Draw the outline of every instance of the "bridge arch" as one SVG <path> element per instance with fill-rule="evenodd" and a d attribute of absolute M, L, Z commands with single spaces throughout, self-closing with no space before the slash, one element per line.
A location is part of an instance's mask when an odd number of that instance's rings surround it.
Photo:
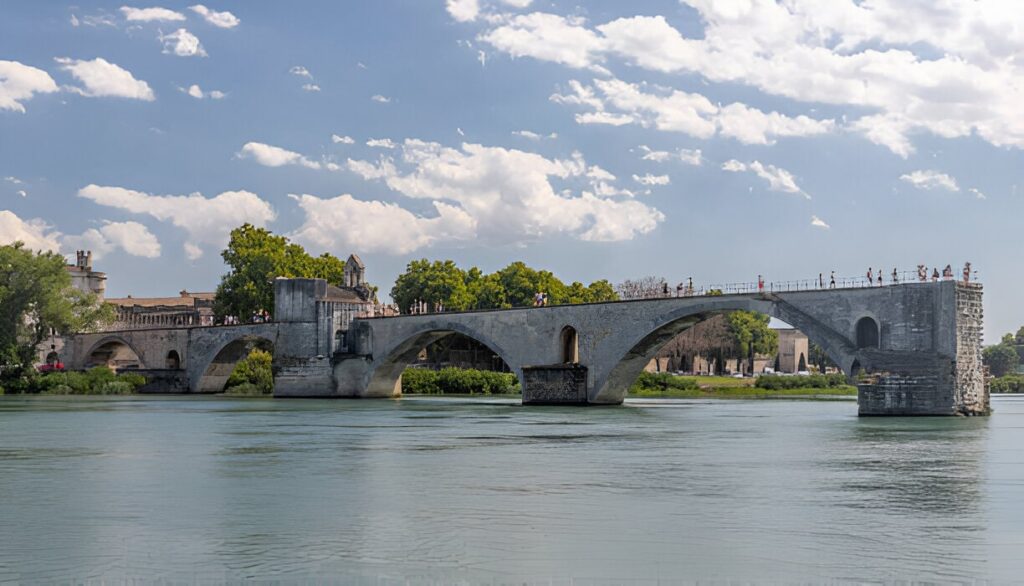
<path fill-rule="evenodd" d="M 855 327 L 855 334 L 856 346 L 858 349 L 871 348 L 881 348 L 881 329 L 877 320 L 871 316 L 863 316 L 857 320 Z"/>
<path fill-rule="evenodd" d="M 226 338 L 201 356 L 189 358 L 189 371 L 190 387 L 193 392 L 200 393 L 219 393 L 223 391 L 228 380 L 236 365 L 250 353 L 252 349 L 257 348 L 272 351 L 274 346 L 274 341 L 266 336 L 253 333 L 244 333 Z"/>
<path fill-rule="evenodd" d="M 454 321 L 432 322 L 421 327 L 404 336 L 401 341 L 383 351 L 384 358 L 380 361 L 374 360 L 377 365 L 370 373 L 365 396 L 376 397 L 393 397 L 401 394 L 401 376 L 405 369 L 412 364 L 423 349 L 430 344 L 453 334 L 461 334 L 482 344 L 497 356 L 501 358 L 522 384 L 522 371 L 520 363 L 512 359 L 507 351 L 490 337 L 474 329 Z"/>
<path fill-rule="evenodd" d="M 808 339 L 819 345 L 828 356 L 849 375 L 857 355 L 857 349 L 848 338 L 783 301 L 766 297 L 724 297 L 720 299 L 710 299 L 704 303 L 672 309 L 659 316 L 647 327 L 635 330 L 632 336 L 625 336 L 620 352 L 607 373 L 596 372 L 589 398 L 590 403 L 621 403 L 628 389 L 647 365 L 668 342 L 681 332 L 715 315 L 736 310 L 752 311 L 768 315 L 790 324 L 807 335 Z"/>
<path fill-rule="evenodd" d="M 147 368 L 143 354 L 125 337 L 117 335 L 109 335 L 101 338 L 93 344 L 84 355 L 83 367 L 107 366 L 115 370 L 123 368 Z"/>

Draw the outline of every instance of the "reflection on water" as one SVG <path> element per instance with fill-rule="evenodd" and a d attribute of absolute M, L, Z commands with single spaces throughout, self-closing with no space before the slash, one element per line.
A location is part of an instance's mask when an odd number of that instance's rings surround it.
<path fill-rule="evenodd" d="M 154 398 L 73 399 L 2 397 L 0 401 L 0 582 L 206 581 L 355 579 L 370 583 L 650 583 L 675 579 L 766 582 L 1018 579 L 1023 573 L 1024 513 L 1016 501 L 1024 495 L 1024 401 L 997 398 L 992 418 L 857 418 L 853 402 L 635 400 L 620 408 L 526 408 L 505 400 L 297 401 Z"/>

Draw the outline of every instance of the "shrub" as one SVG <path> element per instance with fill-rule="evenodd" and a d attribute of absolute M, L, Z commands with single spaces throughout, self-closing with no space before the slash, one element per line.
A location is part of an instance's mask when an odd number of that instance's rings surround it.
<path fill-rule="evenodd" d="M 520 392 L 519 383 L 514 374 L 480 370 L 448 367 L 437 371 L 420 368 L 410 368 L 405 370 L 402 376 L 403 393 L 414 394 L 464 394 L 473 395 L 512 394 Z"/>
<path fill-rule="evenodd" d="M 116 395 L 131 394 L 140 386 L 146 383 L 145 376 L 135 373 L 116 374 L 104 365 L 85 372 L 51 372 L 36 378 L 33 384 L 36 392 L 53 395 L 63 394 L 82 395 Z"/>
<path fill-rule="evenodd" d="M 634 394 L 643 391 L 666 392 L 672 390 L 698 390 L 699 386 L 696 380 L 678 376 L 667 373 L 658 373 L 642 372 L 631 387 L 630 392 Z"/>
<path fill-rule="evenodd" d="M 990 392 L 997 393 L 1024 393 L 1024 375 L 1010 374 L 1004 376 L 992 379 L 989 384 Z"/>
<path fill-rule="evenodd" d="M 816 374 L 802 376 L 761 375 L 756 379 L 755 387 L 768 390 L 778 390 L 812 388 L 833 388 L 847 385 L 846 376 L 840 373 Z"/>
<path fill-rule="evenodd" d="M 255 384 L 249 382 L 245 382 L 225 389 L 225 394 L 235 396 L 264 396 L 272 394 L 272 388 L 268 390 Z"/>
<path fill-rule="evenodd" d="M 258 388 L 259 392 L 254 394 L 273 394 L 272 354 L 269 352 L 256 348 L 251 351 L 248 356 L 239 362 L 228 378 L 225 391 L 231 394 L 239 394 L 229 392 L 234 387 L 249 384 Z"/>

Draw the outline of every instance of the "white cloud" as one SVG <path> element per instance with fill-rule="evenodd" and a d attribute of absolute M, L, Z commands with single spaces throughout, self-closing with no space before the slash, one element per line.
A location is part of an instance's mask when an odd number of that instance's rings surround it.
<path fill-rule="evenodd" d="M 126 20 L 132 22 L 172 21 L 183 21 L 187 19 L 184 14 L 168 9 L 160 7 L 138 8 L 123 6 L 120 9 Z"/>
<path fill-rule="evenodd" d="M 667 175 L 653 175 L 649 173 L 641 176 L 634 174 L 632 176 L 633 180 L 645 186 L 653 186 L 657 185 L 661 186 L 670 184 L 670 177 Z"/>
<path fill-rule="evenodd" d="M 703 162 L 702 152 L 701 149 L 679 149 L 678 154 L 679 158 L 683 163 L 694 166 L 701 166 Z"/>
<path fill-rule="evenodd" d="M 820 228 L 825 229 L 829 229 L 830 225 L 820 218 L 815 215 L 812 215 L 811 220 L 811 226 Z"/>
<path fill-rule="evenodd" d="M 670 132 L 680 132 L 699 138 L 706 139 L 718 134 L 736 139 L 746 144 L 772 144 L 777 137 L 809 136 L 830 132 L 835 128 L 834 120 L 817 120 L 802 115 L 794 118 L 774 112 L 767 113 L 740 103 L 718 106 L 700 94 L 656 88 L 653 92 L 644 91 L 644 85 L 628 83 L 617 79 L 594 79 L 594 87 L 587 87 L 574 79 L 569 85 L 571 93 L 552 95 L 550 99 L 557 103 L 580 105 L 594 110 L 576 115 L 576 121 L 581 124 L 602 124 L 621 125 L 633 123 Z"/>
<path fill-rule="evenodd" d="M 184 57 L 197 56 L 206 57 L 207 53 L 196 36 L 183 28 L 180 28 L 175 31 L 164 35 L 162 34 L 157 38 L 164 44 L 164 54 L 172 54 Z"/>
<path fill-rule="evenodd" d="M 461 22 L 468 22 L 476 19 L 480 11 L 479 0 L 446 0 L 446 8 L 450 16 L 455 20 Z"/>
<path fill-rule="evenodd" d="M 218 90 L 213 90 L 205 93 L 198 84 L 193 84 L 187 88 L 178 88 L 183 92 L 192 97 L 198 99 L 203 99 L 207 97 L 214 99 L 221 99 L 227 96 L 225 93 Z"/>
<path fill-rule="evenodd" d="M 927 190 L 944 190 L 958 193 L 960 189 L 955 179 L 947 174 L 932 170 L 918 170 L 907 174 L 901 175 L 900 179 L 914 186 L 915 188 Z"/>
<path fill-rule="evenodd" d="M 408 138 L 401 146 L 401 158 L 396 161 L 387 156 L 378 162 L 349 160 L 346 168 L 368 180 L 381 179 L 394 191 L 410 198 L 428 200 L 453 207 L 450 218 L 456 218 L 454 209 L 467 215 L 471 222 L 446 222 L 446 226 L 458 225 L 465 232 L 456 237 L 449 231 L 437 241 L 475 239 L 499 243 L 520 243 L 556 234 L 567 234 L 583 240 L 605 241 L 628 240 L 651 231 L 665 218 L 661 212 L 637 201 L 614 199 L 610 196 L 630 194 L 607 184 L 614 176 L 597 166 L 587 166 L 581 154 L 575 153 L 568 159 L 547 159 L 535 153 L 466 143 L 459 149 Z M 552 180 L 586 185 L 574 195 L 571 189 L 555 189 Z"/>
<path fill-rule="evenodd" d="M 313 78 L 312 74 L 306 68 L 302 66 L 297 65 L 289 68 L 289 73 L 297 76 L 304 77 L 311 79 Z"/>
<path fill-rule="evenodd" d="M 977 189 L 972 187 L 968 189 L 969 192 L 975 195 L 976 199 L 980 199 L 982 200 L 987 199 L 987 198 L 984 193 Z"/>
<path fill-rule="evenodd" d="M 553 132 L 546 135 L 527 130 L 520 130 L 516 131 L 511 131 L 513 135 L 528 139 L 534 141 L 539 141 L 543 139 L 556 139 L 559 135 Z"/>
<path fill-rule="evenodd" d="M 94 254 L 94 258 L 98 259 L 119 248 L 131 255 L 147 258 L 158 258 L 161 253 L 161 246 L 157 237 L 150 232 L 146 226 L 129 220 L 128 222 L 105 222 L 103 226 L 98 229 L 93 228 L 86 230 L 82 235 L 63 237 L 61 241 L 65 250 L 91 250 Z"/>
<path fill-rule="evenodd" d="M 29 250 L 46 250 L 59 252 L 60 248 L 59 241 L 60 233 L 55 231 L 46 222 L 39 218 L 27 220 L 23 220 L 11 211 L 5 210 L 0 210 L 0 245 L 7 245 L 17 241 L 22 241 Z"/>
<path fill-rule="evenodd" d="M 212 99 L 218 100 L 226 97 L 226 93 L 219 90 L 211 90 L 207 95 Z"/>
<path fill-rule="evenodd" d="M 756 160 L 749 164 L 745 164 L 733 158 L 722 165 L 722 169 L 729 172 L 740 172 L 749 171 L 768 182 L 769 190 L 774 191 L 797 194 L 810 200 L 810 195 L 803 191 L 796 183 L 794 176 L 788 171 L 769 164 L 764 164 Z"/>
<path fill-rule="evenodd" d="M 351 137 L 346 135 L 347 136 L 336 135 L 338 134 L 332 134 L 331 138 L 333 143 L 338 144 L 348 144 L 346 145 L 354 144 L 355 140 Z"/>
<path fill-rule="evenodd" d="M 80 26 L 80 22 L 76 15 L 72 14 L 70 17 L 70 24 L 74 27 L 76 27 Z"/>
<path fill-rule="evenodd" d="M 56 83 L 46 71 L 14 61 L 0 60 L 0 110 L 9 110 L 24 113 L 25 109 L 21 102 L 31 99 L 36 93 L 50 93 L 57 92 L 59 88 Z"/>
<path fill-rule="evenodd" d="M 229 11 L 218 12 L 212 10 L 201 4 L 196 4 L 188 8 L 203 17 L 206 22 L 220 28 L 232 28 L 238 25 L 241 21 Z"/>
<path fill-rule="evenodd" d="M 135 79 L 131 73 L 115 64 L 108 62 L 102 58 L 97 58 L 90 61 L 56 57 L 55 61 L 61 65 L 61 69 L 67 71 L 80 82 L 84 85 L 84 89 L 75 87 L 70 90 L 87 97 L 118 97 L 148 101 L 155 101 L 155 96 L 149 85 L 144 81 Z"/>
<path fill-rule="evenodd" d="M 373 148 L 395 149 L 398 145 L 388 138 L 383 139 L 371 139 L 367 140 L 366 145 Z"/>
<path fill-rule="evenodd" d="M 16 194 L 23 198 L 27 197 L 27 193 L 24 189 L 16 191 Z"/>
<path fill-rule="evenodd" d="M 512 7 L 521 9 L 526 8 L 532 3 L 532 0 L 502 0 L 503 3 Z"/>
<path fill-rule="evenodd" d="M 102 205 L 136 214 L 146 214 L 158 220 L 170 223 L 186 232 L 189 241 L 185 245 L 187 256 L 194 259 L 203 253 L 201 245 L 223 246 L 227 242 L 230 229 L 247 222 L 258 227 L 264 227 L 277 216 L 270 204 L 249 191 L 227 191 L 209 199 L 198 193 L 187 195 L 155 195 L 113 186 L 100 186 L 91 184 L 78 190 L 78 196 Z"/>
<path fill-rule="evenodd" d="M 307 83 L 302 86 L 302 90 L 309 92 L 318 92 L 322 90 L 317 84 Z"/>
<path fill-rule="evenodd" d="M 490 27 L 477 38 L 514 57 L 527 56 L 580 69 L 600 69 L 611 55 L 643 69 L 661 73 L 702 75 L 709 82 L 747 85 L 767 94 L 809 104 L 823 103 L 851 107 L 863 117 L 852 122 L 849 128 L 904 158 L 914 150 L 908 136 L 925 131 L 946 138 L 977 135 L 994 145 L 1024 148 L 1024 120 L 1019 115 L 1019 104 L 1024 102 L 1024 58 L 1024 4 L 992 0 L 949 0 L 943 3 L 836 0 L 825 3 L 815 0 L 740 0 L 736 1 L 680 0 L 695 10 L 704 30 L 685 37 L 661 16 L 620 18 L 591 28 L 585 21 L 541 13 L 489 20 Z M 739 121 L 749 117 L 749 112 L 737 111 L 736 125 L 726 123 L 722 133 L 747 141 L 815 129 L 814 120 L 759 118 L 751 136 Z"/>
<path fill-rule="evenodd" d="M 389 103 L 392 101 L 391 98 L 378 94 L 371 96 L 371 100 L 375 101 L 379 103 Z"/>
<path fill-rule="evenodd" d="M 18 178 L 13 176 L 7 176 L 3 178 L 5 179 L 4 180 L 10 183 L 17 185 L 23 184 L 24 182 Z"/>
<path fill-rule="evenodd" d="M 261 165 L 269 167 L 278 167 L 288 165 L 298 165 L 313 169 L 321 169 L 322 165 L 315 161 L 310 160 L 299 153 L 287 150 L 283 148 L 258 142 L 247 142 L 236 156 L 240 158 L 251 158 Z"/>
<path fill-rule="evenodd" d="M 200 99 L 204 98 L 204 94 L 200 87 L 196 83 L 188 87 L 187 90 L 182 90 L 190 96 L 194 98 Z"/>

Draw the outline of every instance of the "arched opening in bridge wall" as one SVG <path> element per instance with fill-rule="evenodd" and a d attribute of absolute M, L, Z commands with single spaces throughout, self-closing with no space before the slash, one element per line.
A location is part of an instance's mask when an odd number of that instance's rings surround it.
<path fill-rule="evenodd" d="M 120 338 L 108 338 L 99 342 L 88 352 L 84 367 L 89 368 L 99 366 L 105 366 L 115 371 L 129 369 L 145 368 L 142 359 L 137 351 L 124 340 Z"/>
<path fill-rule="evenodd" d="M 856 344 L 858 349 L 869 348 L 880 348 L 880 339 L 878 323 L 870 317 L 861 317 L 856 324 Z"/>
<path fill-rule="evenodd" d="M 518 391 L 519 373 L 512 373 L 502 351 L 495 345 L 471 333 L 451 329 L 437 330 L 433 329 L 416 333 L 389 351 L 387 356 L 373 371 L 366 391 L 367 396 L 386 397 L 423 392 L 440 393 L 477 394 Z M 447 376 L 442 380 L 427 372 L 455 368 L 462 373 L 446 370 Z M 504 373 L 501 377 L 481 375 L 477 371 Z M 407 372 L 413 373 L 406 377 L 402 376 Z"/>
<path fill-rule="evenodd" d="M 808 317 L 784 308 L 780 311 L 775 304 L 748 298 L 737 298 L 718 301 L 709 300 L 704 308 L 680 308 L 677 313 L 665 315 L 662 323 L 634 342 L 617 363 L 613 364 L 608 371 L 595 373 L 594 386 L 589 395 L 590 403 L 618 403 L 645 369 L 656 370 L 650 367 L 661 351 L 681 334 L 700 324 L 715 320 L 729 328 L 729 322 L 719 317 L 734 311 L 741 310 L 779 319 L 805 334 L 810 342 L 816 342 L 820 348 L 836 365 L 851 364 L 855 350 L 850 341 L 814 322 Z M 754 373 L 758 374 L 775 363 L 771 355 L 756 355 L 747 348 L 735 347 L 724 355 L 717 356 L 715 360 L 698 361 L 689 356 L 674 363 L 668 370 L 686 370 L 688 374 L 715 374 L 739 372 L 746 376 Z M 799 352 L 790 358 L 791 364 L 801 370 L 808 369 L 806 353 Z"/>
<path fill-rule="evenodd" d="M 579 344 L 577 330 L 571 326 L 565 326 L 560 333 L 560 345 L 562 358 L 561 362 L 565 364 L 577 364 L 579 361 Z"/>
<path fill-rule="evenodd" d="M 223 345 L 217 352 L 203 371 L 195 388 L 198 393 L 220 393 L 224 392 L 251 395 L 271 395 L 273 390 L 272 359 L 274 348 L 271 340 L 258 336 L 242 336 Z"/>
<path fill-rule="evenodd" d="M 176 350 L 171 350 L 167 355 L 165 361 L 165 369 L 179 369 L 181 364 L 180 356 Z"/>

